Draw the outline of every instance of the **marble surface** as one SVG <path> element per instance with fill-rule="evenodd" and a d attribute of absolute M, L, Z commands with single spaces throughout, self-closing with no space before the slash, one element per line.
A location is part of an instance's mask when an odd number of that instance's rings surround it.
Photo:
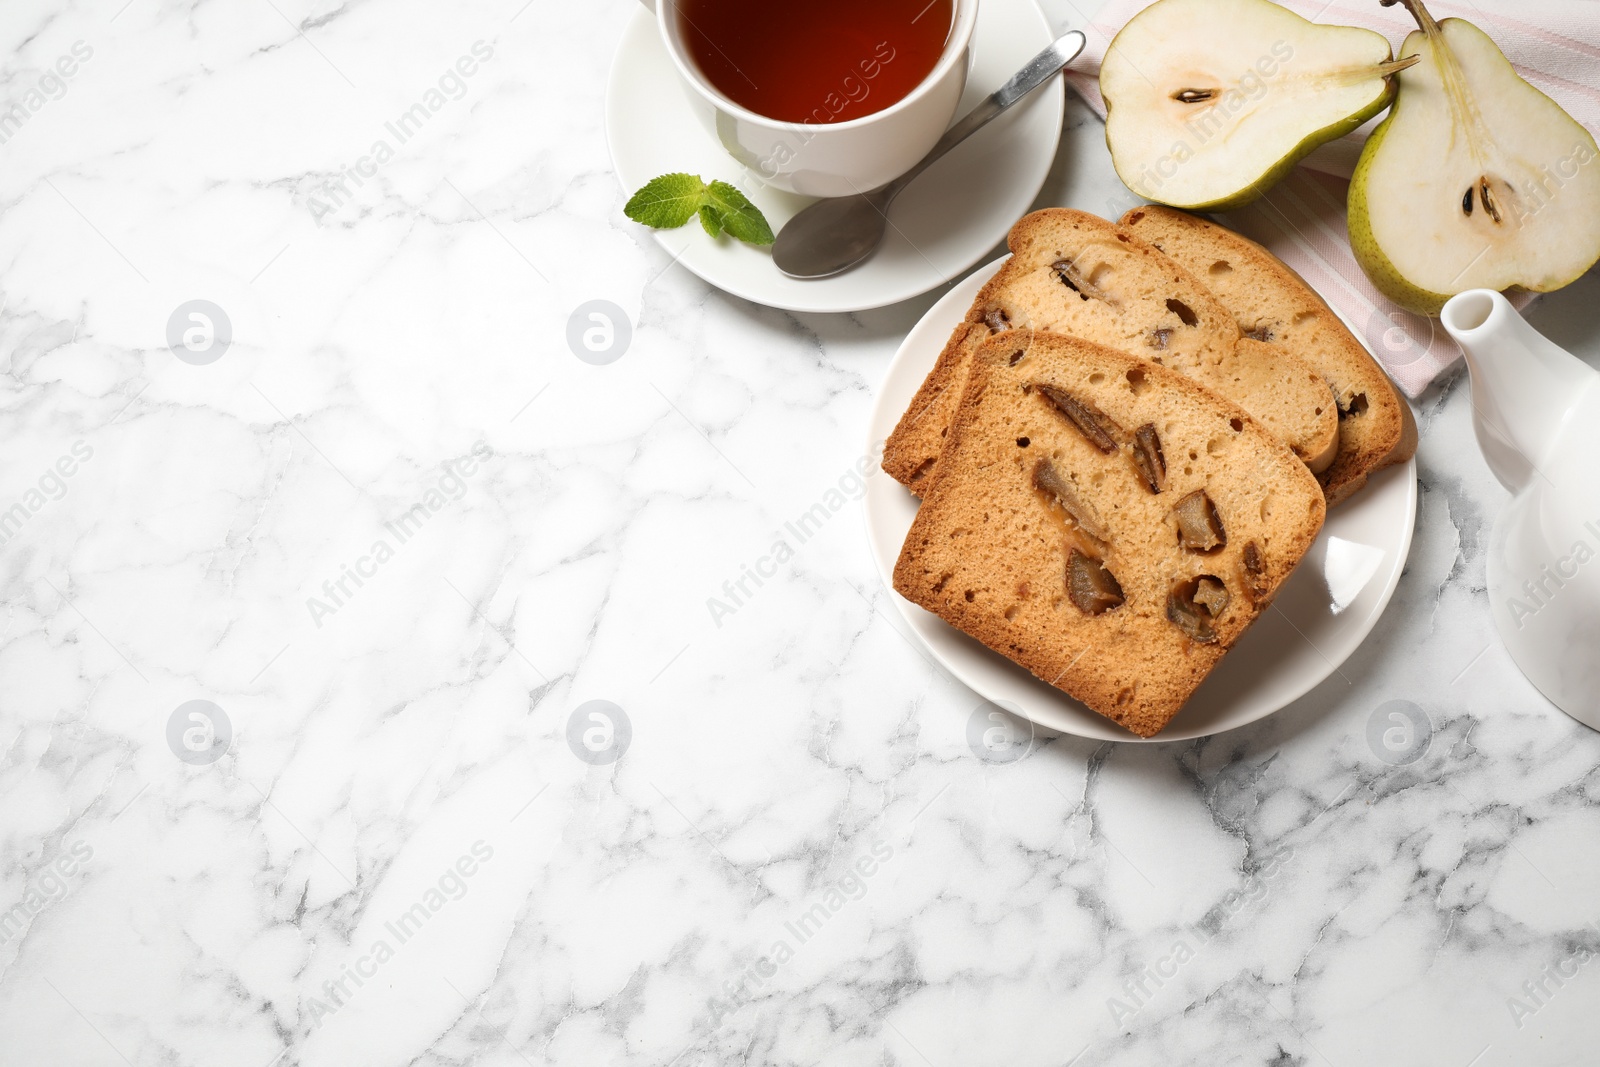
<path fill-rule="evenodd" d="M 1414 552 L 1391 609 L 1338 677 L 1258 726 L 1197 742 L 1139 747 L 1040 737 L 1018 754 L 984 747 L 981 703 L 908 644 L 867 557 L 852 475 L 873 390 L 900 337 L 937 295 L 846 318 L 779 314 L 709 290 L 624 220 L 601 131 L 603 72 L 632 1 L 468 5 L 14 1 L 6 6 L 3 95 L 28 109 L 0 146 L 0 433 L 0 583 L 0 1064 L 983 1065 L 1553 1065 L 1594 1063 L 1600 973 L 1600 738 L 1543 702 L 1494 642 L 1482 583 L 1486 534 L 1505 497 L 1474 450 L 1463 382 L 1448 382 L 1420 403 L 1422 500 Z M 1095 122 L 1076 104 L 1044 203 L 1103 210 L 1120 199 Z M 1534 322 L 1594 362 L 1600 356 L 1599 283 L 1591 276 L 1536 308 Z M 624 309 L 632 337 L 606 365 L 576 359 L 566 340 L 573 311 L 596 299 Z M 825 527 L 753 582 L 782 525 L 836 490 L 847 500 Z M 197 299 L 224 312 L 231 338 L 189 318 Z M 1063 1 L 1049 8 L 1063 28 L 1081 16 Z M 744 580 L 735 611 L 708 608 Z M 387 126 L 423 104 L 402 140 Z"/>

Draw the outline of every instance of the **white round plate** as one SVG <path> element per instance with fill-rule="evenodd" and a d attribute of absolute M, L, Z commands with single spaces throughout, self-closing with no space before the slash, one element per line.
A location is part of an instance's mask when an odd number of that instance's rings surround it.
<path fill-rule="evenodd" d="M 1409 552 L 1417 504 L 1415 460 L 1375 474 L 1361 492 L 1331 511 L 1315 544 L 1264 615 L 1243 636 L 1164 731 L 1149 741 L 1171 742 L 1214 734 L 1252 723 L 1293 702 L 1334 673 L 1369 634 L 1391 598 Z M 946 670 L 986 700 L 1003 705 L 1045 728 L 1086 738 L 1132 742 L 1142 740 L 893 592 L 892 571 L 919 504 L 915 496 L 882 473 L 869 479 L 864 505 L 868 535 L 880 576 L 913 633 Z M 936 303 L 910 332 L 891 363 L 870 420 L 868 442 L 877 455 L 955 327 L 964 317 L 979 289 L 999 268 L 1004 258 L 975 272 Z"/>
<path fill-rule="evenodd" d="M 1047 177 L 1057 151 L 1065 113 L 1064 88 L 1060 78 L 1018 104 L 932 166 L 896 200 L 890 211 L 891 228 L 881 249 L 867 263 L 838 277 L 805 281 L 786 277 L 774 267 L 769 249 L 752 248 L 727 236 L 712 240 L 696 223 L 654 234 L 666 251 L 703 280 L 732 294 L 770 307 L 807 312 L 848 312 L 884 306 L 905 300 L 959 277 L 996 247 L 1016 220 L 1026 213 Z M 686 171 L 739 184 L 766 216 L 775 231 L 813 200 L 767 187 L 723 150 L 691 111 L 652 14 L 640 8 L 623 33 L 610 73 L 606 101 L 606 133 L 614 169 L 627 196 L 659 174 Z M 959 109 L 961 115 L 1002 84 L 1056 37 L 1034 0 L 983 0 L 979 8 L 973 43 L 973 65 Z"/>

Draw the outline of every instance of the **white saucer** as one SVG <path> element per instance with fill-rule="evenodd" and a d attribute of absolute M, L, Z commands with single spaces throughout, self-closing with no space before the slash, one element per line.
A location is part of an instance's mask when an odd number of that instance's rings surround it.
<path fill-rule="evenodd" d="M 1267 611 L 1221 662 L 1167 729 L 1150 741 L 1170 742 L 1210 735 L 1253 723 L 1294 701 L 1331 676 L 1369 634 L 1391 598 L 1409 552 L 1417 504 L 1415 460 L 1374 475 L 1356 496 L 1334 509 L 1310 552 Z M 868 481 L 865 508 L 868 537 L 881 578 L 914 635 L 951 674 L 987 701 L 998 703 L 1049 729 L 1086 738 L 1129 742 L 1141 740 L 892 591 L 892 570 L 918 507 L 916 497 L 880 471 Z M 877 454 L 980 288 L 1004 262 L 1003 258 L 975 272 L 936 303 L 910 332 L 889 367 L 869 423 L 868 446 Z"/>
<path fill-rule="evenodd" d="M 910 298 L 956 278 L 991 252 L 1037 197 L 1055 158 L 1065 114 L 1064 87 L 1059 79 L 1017 105 L 931 167 L 898 198 L 890 212 L 891 228 L 882 248 L 864 265 L 835 278 L 806 281 L 787 278 L 773 265 L 769 249 L 755 249 L 725 236 L 714 241 L 696 224 L 655 234 L 660 244 L 698 277 L 732 294 L 765 305 L 794 311 L 845 312 L 884 306 Z M 614 59 L 607 88 L 606 133 L 615 172 L 627 196 L 661 173 L 685 171 L 732 182 L 749 173 L 743 187 L 776 230 L 812 200 L 759 185 L 757 177 L 733 160 L 693 116 L 651 13 L 640 9 L 628 24 Z M 1056 37 L 1033 0 L 982 0 L 973 39 L 973 65 L 958 113 L 963 114 L 997 88 Z"/>

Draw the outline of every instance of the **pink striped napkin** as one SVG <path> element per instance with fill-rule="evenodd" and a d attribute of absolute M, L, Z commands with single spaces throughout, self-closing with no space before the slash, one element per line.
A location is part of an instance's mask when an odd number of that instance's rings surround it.
<path fill-rule="evenodd" d="M 1225 216 L 1225 223 L 1268 247 L 1302 275 L 1360 332 L 1399 386 L 1415 398 L 1458 359 L 1461 353 L 1437 322 L 1398 309 L 1374 289 L 1353 258 L 1346 234 L 1345 209 L 1348 178 L 1373 123 L 1316 151 L 1262 200 Z M 1592 0 L 1520 0 L 1497 11 L 1503 0 L 1427 0 L 1436 19 L 1454 16 L 1472 21 L 1494 38 L 1523 77 L 1562 106 L 1594 134 L 1600 130 L 1600 11 Z M 1383 7 L 1375 0 L 1277 0 L 1286 7 L 1316 22 L 1369 27 L 1387 35 L 1397 49 L 1415 24 L 1402 6 Z M 1086 29 L 1090 44 L 1067 75 L 1069 82 L 1103 118 L 1105 110 L 1098 88 L 1099 64 L 1112 37 L 1149 0 L 1109 0 Z"/>

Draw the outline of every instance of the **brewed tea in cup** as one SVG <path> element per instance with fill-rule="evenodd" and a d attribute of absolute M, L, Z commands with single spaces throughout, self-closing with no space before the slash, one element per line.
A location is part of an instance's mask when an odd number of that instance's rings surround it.
<path fill-rule="evenodd" d="M 681 39 L 696 68 L 713 88 L 733 103 L 767 118 L 796 123 L 843 123 L 884 110 L 904 99 L 932 73 L 945 49 L 952 27 L 954 0 L 813 0 L 803 3 L 775 3 L 746 0 L 679 0 L 676 11 Z"/>
<path fill-rule="evenodd" d="M 876 188 L 908 171 L 934 146 L 955 115 L 965 84 L 979 0 L 819 0 L 791 5 L 762 0 L 643 0 L 656 14 L 660 34 L 698 119 L 722 147 L 751 173 L 738 178 L 813 197 L 846 196 Z"/>

